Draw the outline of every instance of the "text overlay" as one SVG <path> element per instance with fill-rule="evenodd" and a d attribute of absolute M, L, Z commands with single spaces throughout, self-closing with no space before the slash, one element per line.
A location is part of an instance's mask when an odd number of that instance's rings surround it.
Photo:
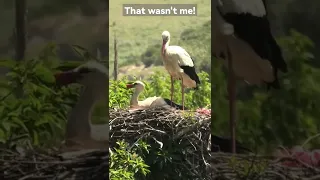
<path fill-rule="evenodd" d="M 123 16 L 197 16 L 197 5 L 195 4 L 123 4 Z"/>

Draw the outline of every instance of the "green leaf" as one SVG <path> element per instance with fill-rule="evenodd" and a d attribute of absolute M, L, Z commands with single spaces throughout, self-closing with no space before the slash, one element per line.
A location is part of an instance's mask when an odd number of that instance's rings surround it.
<path fill-rule="evenodd" d="M 0 143 L 5 143 L 6 141 L 6 137 L 5 133 L 1 128 L 0 131 Z"/>
<path fill-rule="evenodd" d="M 11 60 L 0 60 L 0 67 L 4 67 L 11 68 L 15 67 L 17 63 L 15 62 L 17 61 Z"/>
<path fill-rule="evenodd" d="M 36 145 L 40 144 L 39 143 L 39 139 L 38 132 L 34 131 L 33 132 L 33 143 Z"/>
<path fill-rule="evenodd" d="M 20 77 L 18 76 L 20 75 L 15 72 L 8 72 L 6 75 L 6 77 L 13 78 Z"/>
<path fill-rule="evenodd" d="M 43 125 L 43 124 L 47 124 L 49 121 L 49 117 L 45 115 L 44 115 L 40 116 L 40 118 L 35 122 L 35 126 L 38 126 L 36 127 Z"/>
<path fill-rule="evenodd" d="M 2 122 L 2 126 L 5 130 L 10 132 L 11 126 L 12 128 L 12 123 L 6 122 Z"/>
<path fill-rule="evenodd" d="M 27 133 L 29 131 L 27 127 L 26 126 L 23 121 L 15 117 L 11 118 L 11 120 L 12 122 L 17 124 L 21 126 L 19 127 L 22 127 Z"/>
<path fill-rule="evenodd" d="M 44 82 L 47 83 L 54 83 L 55 81 L 55 79 L 53 73 L 47 68 L 39 64 L 39 65 L 36 66 L 35 71 L 35 75 Z"/>
<path fill-rule="evenodd" d="M 32 109 L 30 106 L 25 106 L 27 107 L 24 107 L 22 111 L 24 114 L 29 112 L 33 110 Z"/>

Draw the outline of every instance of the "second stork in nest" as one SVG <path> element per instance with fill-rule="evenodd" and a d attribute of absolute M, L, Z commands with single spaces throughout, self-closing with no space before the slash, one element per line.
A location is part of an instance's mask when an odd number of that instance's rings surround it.
<path fill-rule="evenodd" d="M 153 97 L 149 97 L 142 101 L 140 101 L 138 100 L 139 96 L 143 91 L 145 89 L 145 85 L 143 82 L 139 81 L 135 81 L 134 83 L 129 83 L 126 85 L 128 89 L 129 88 L 134 88 L 134 91 L 130 101 L 130 109 L 131 111 L 135 110 L 144 109 L 150 108 L 161 107 L 169 109 L 173 108 L 179 110 L 186 109 L 187 111 L 187 108 L 173 102 L 168 99 L 160 97 L 155 96 Z"/>

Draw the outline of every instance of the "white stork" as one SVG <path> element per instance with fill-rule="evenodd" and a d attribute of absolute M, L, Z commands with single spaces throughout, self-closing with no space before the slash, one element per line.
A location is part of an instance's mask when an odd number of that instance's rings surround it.
<path fill-rule="evenodd" d="M 169 46 L 170 40 L 170 34 L 167 30 L 162 33 L 162 41 L 163 39 L 162 49 L 161 53 L 165 69 L 167 70 L 170 75 L 171 79 L 171 102 L 173 102 L 173 94 L 174 88 L 173 83 L 174 79 L 179 79 L 181 80 L 182 102 L 182 107 L 184 107 L 184 87 L 198 89 L 198 84 L 199 86 L 200 82 L 198 75 L 196 74 L 195 67 L 194 63 L 191 57 L 186 51 L 186 50 L 179 46 Z"/>
<path fill-rule="evenodd" d="M 229 74 L 229 92 L 230 114 L 230 125 L 231 131 L 233 152 L 235 152 L 235 116 L 236 112 L 235 105 L 236 92 L 235 83 L 235 76 L 241 77 L 250 84 L 258 84 L 266 83 L 268 87 L 278 88 L 280 87 L 277 75 L 278 69 L 284 72 L 287 72 L 287 66 L 282 55 L 281 50 L 271 33 L 270 26 L 267 16 L 267 12 L 265 2 L 264 0 L 214 0 L 212 4 L 212 32 L 212 53 L 219 58 L 227 59 Z"/>
<path fill-rule="evenodd" d="M 182 110 L 183 109 L 188 109 L 185 107 L 183 108 L 182 106 L 177 104 L 173 102 L 168 99 L 160 97 L 155 97 L 157 96 L 146 98 L 145 100 L 141 101 L 138 100 L 139 96 L 143 91 L 145 87 L 145 85 L 143 82 L 139 81 L 136 81 L 133 83 L 125 85 L 128 87 L 126 88 L 134 88 L 134 91 L 130 101 L 130 109 L 133 110 L 144 109 L 148 108 L 163 107 L 169 109 L 173 108 L 176 109 Z"/>
<path fill-rule="evenodd" d="M 60 73 L 55 74 L 56 83 L 61 86 L 62 85 L 67 85 L 73 83 L 78 83 L 84 86 L 82 93 L 80 96 L 78 101 L 71 111 L 68 118 L 66 130 L 66 141 L 76 143 L 76 147 L 79 144 L 81 149 L 88 148 L 88 149 L 95 148 L 99 148 L 103 149 L 108 148 L 109 132 L 109 123 L 100 125 L 92 124 L 91 121 L 91 114 L 96 103 L 97 102 L 102 99 L 107 99 L 108 77 L 108 72 L 107 68 L 103 65 L 95 61 L 90 61 L 74 69 Z"/>

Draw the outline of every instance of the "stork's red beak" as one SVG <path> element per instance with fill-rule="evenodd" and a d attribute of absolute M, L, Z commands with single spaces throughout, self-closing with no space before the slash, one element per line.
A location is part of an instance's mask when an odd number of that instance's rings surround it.
<path fill-rule="evenodd" d="M 67 85 L 72 83 L 76 83 L 76 82 L 79 78 L 80 76 L 81 78 L 81 74 L 78 72 L 70 71 L 66 71 L 68 72 L 63 72 L 57 73 L 54 75 L 56 82 L 56 84 L 60 85 L 64 86 L 62 85 Z"/>
<path fill-rule="evenodd" d="M 127 89 L 133 88 L 135 86 L 132 84 L 128 84 L 126 85 Z"/>

